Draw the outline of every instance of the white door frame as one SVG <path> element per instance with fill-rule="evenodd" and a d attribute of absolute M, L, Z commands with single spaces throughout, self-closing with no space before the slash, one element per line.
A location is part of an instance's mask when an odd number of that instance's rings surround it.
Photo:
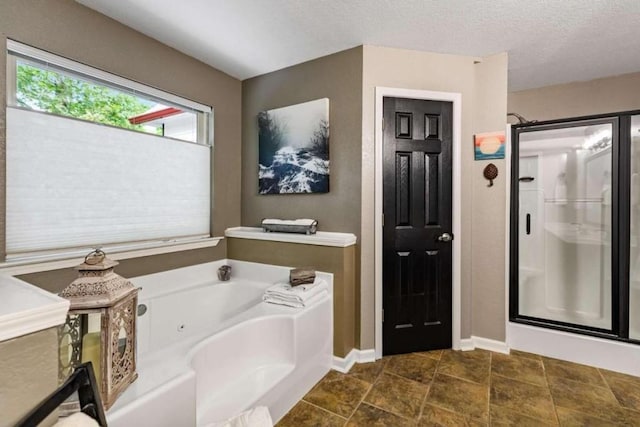
<path fill-rule="evenodd" d="M 375 274 L 374 278 L 375 286 L 375 355 L 377 359 L 382 357 L 383 340 L 382 331 L 382 266 L 383 244 L 382 222 L 383 208 L 383 131 L 382 127 L 383 111 L 383 97 L 389 97 L 430 100 L 437 101 L 448 101 L 453 103 L 453 124 L 452 153 L 453 157 L 452 172 L 452 208 L 453 232 L 454 236 L 452 252 L 452 347 L 460 350 L 461 338 L 461 170 L 461 106 L 462 98 L 461 93 L 432 91 L 383 87 L 375 87 L 375 218 L 374 222 L 375 230 Z"/>

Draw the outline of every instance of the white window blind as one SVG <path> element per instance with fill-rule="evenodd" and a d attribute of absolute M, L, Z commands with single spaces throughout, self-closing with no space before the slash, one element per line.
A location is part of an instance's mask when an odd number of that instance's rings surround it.
<path fill-rule="evenodd" d="M 7 111 L 6 202 L 6 244 L 7 260 L 22 257 L 27 253 L 123 243 L 210 236 L 210 147 L 117 128 L 10 107 Z"/>

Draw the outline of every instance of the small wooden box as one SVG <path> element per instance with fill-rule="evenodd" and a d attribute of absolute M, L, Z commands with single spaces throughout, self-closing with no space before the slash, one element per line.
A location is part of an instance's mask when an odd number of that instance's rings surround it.
<path fill-rule="evenodd" d="M 310 267 L 306 267 L 302 268 L 298 268 L 290 270 L 290 282 L 291 286 L 296 286 L 306 284 L 310 284 L 315 281 L 316 273 L 315 269 Z"/>

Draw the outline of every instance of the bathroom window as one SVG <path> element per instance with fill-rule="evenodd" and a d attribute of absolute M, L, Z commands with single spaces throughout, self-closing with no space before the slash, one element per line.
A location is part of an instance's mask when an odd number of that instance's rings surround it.
<path fill-rule="evenodd" d="M 6 261 L 33 261 L 75 256 L 98 246 L 112 251 L 198 240 L 211 237 L 211 157 L 213 126 L 213 113 L 210 107 L 51 54 L 13 41 L 8 41 L 6 175 Z"/>

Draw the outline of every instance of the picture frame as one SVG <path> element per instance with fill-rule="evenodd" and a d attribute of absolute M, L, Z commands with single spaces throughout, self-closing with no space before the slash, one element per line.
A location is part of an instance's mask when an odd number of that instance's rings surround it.
<path fill-rule="evenodd" d="M 481 133 L 474 135 L 474 152 L 475 160 L 505 159 L 505 145 L 506 137 L 504 131 L 496 131 L 498 132 Z"/>
<path fill-rule="evenodd" d="M 329 192 L 329 174 L 330 170 L 329 149 L 329 98 L 325 98 L 265 111 L 258 113 L 259 147 L 259 169 L 258 174 L 259 194 L 286 194 L 325 193 Z"/>

